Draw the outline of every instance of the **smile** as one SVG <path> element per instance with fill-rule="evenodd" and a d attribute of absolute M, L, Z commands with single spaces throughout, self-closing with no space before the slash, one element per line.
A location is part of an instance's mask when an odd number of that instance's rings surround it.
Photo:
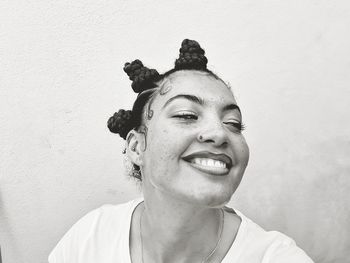
<path fill-rule="evenodd" d="M 191 166 L 200 171 L 208 174 L 220 176 L 228 174 L 229 170 L 226 166 L 226 164 L 220 161 L 215 160 L 211 159 L 200 158 L 196 158 L 187 163 Z"/>
<path fill-rule="evenodd" d="M 185 157 L 182 159 L 189 163 L 190 166 L 202 172 L 214 175 L 224 175 L 228 174 L 230 169 L 232 166 L 232 162 L 231 158 L 224 154 L 216 154 L 208 152 L 199 152 L 192 154 Z"/>
<path fill-rule="evenodd" d="M 226 168 L 226 163 L 223 162 L 218 160 L 215 160 L 207 158 L 195 158 L 191 160 L 191 163 L 197 164 L 205 167 L 222 168 Z"/>

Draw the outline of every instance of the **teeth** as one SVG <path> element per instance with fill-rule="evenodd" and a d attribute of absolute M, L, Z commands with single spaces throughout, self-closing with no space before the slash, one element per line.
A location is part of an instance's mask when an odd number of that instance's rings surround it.
<path fill-rule="evenodd" d="M 216 160 L 205 158 L 195 158 L 190 162 L 204 166 L 214 167 L 221 168 L 226 168 L 226 163 L 222 162 L 223 161 Z"/>

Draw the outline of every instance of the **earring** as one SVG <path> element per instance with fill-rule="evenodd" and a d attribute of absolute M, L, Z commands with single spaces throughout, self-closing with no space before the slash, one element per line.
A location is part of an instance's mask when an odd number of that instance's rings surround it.
<path fill-rule="evenodd" d="M 134 151 L 136 150 L 137 142 L 134 142 L 136 143 L 132 146 L 131 150 Z"/>
<path fill-rule="evenodd" d="M 141 180 L 141 174 L 140 170 L 136 170 L 134 165 L 131 161 L 127 155 L 124 155 L 124 159 L 123 161 L 124 165 L 127 175 L 130 175 L 128 176 L 136 178 L 140 180 Z"/>
<path fill-rule="evenodd" d="M 142 180 L 141 171 L 136 169 L 135 169 L 134 165 L 132 171 L 132 176 L 135 178 L 140 180 L 141 182 Z"/>

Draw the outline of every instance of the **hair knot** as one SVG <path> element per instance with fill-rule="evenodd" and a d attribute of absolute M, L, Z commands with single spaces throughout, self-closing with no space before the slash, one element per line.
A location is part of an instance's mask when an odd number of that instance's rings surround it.
<path fill-rule="evenodd" d="M 181 45 L 179 58 L 175 61 L 175 69 L 179 70 L 182 69 L 194 69 L 203 70 L 207 69 L 207 63 L 208 61 L 204 54 L 205 54 L 205 51 L 200 47 L 199 43 L 193 40 L 185 39 L 183 41 Z"/>
<path fill-rule="evenodd" d="M 159 73 L 154 69 L 150 69 L 144 66 L 142 62 L 141 61 L 137 59 L 130 63 L 125 63 L 124 70 L 127 74 L 132 82 L 132 87 L 134 91 L 134 92 L 139 93 L 145 90 L 153 88 L 155 84 L 154 83 L 159 77 Z"/>
<path fill-rule="evenodd" d="M 132 128 L 134 128 L 133 118 L 132 113 L 132 112 L 133 111 L 120 109 L 118 112 L 114 113 L 114 115 L 110 117 L 107 123 L 107 125 L 109 129 L 112 133 L 116 133 L 118 134 L 125 140 L 127 135 Z"/>

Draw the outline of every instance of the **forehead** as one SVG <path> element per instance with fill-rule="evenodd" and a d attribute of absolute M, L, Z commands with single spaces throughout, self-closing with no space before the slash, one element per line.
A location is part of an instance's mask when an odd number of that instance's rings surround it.
<path fill-rule="evenodd" d="M 157 98 L 155 103 L 161 106 L 170 98 L 180 94 L 184 94 L 193 95 L 198 97 L 202 99 L 206 102 L 210 104 L 237 104 L 235 100 L 232 92 L 224 82 L 205 72 L 195 71 L 178 71 L 167 77 L 167 78 L 161 85 L 161 89 L 167 92 Z"/>

